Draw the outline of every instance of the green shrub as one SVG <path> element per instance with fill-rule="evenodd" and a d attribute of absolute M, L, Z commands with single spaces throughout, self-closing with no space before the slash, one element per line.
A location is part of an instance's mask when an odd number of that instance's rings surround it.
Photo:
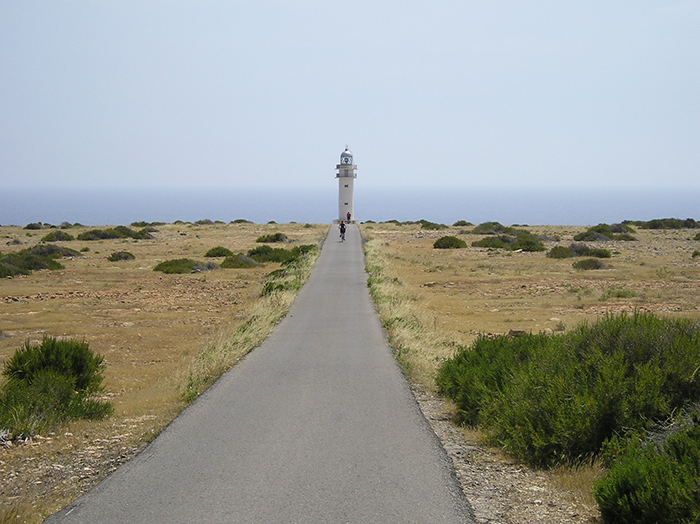
<path fill-rule="evenodd" d="M 421 226 L 421 229 L 430 230 L 438 230 L 445 229 L 449 226 L 442 224 L 436 223 L 421 219 L 419 222 Z"/>
<path fill-rule="evenodd" d="M 136 258 L 132 253 L 123 251 L 113 253 L 107 257 L 108 260 L 114 262 L 119 261 L 132 260 Z"/>
<path fill-rule="evenodd" d="M 32 272 L 30 271 L 45 269 L 53 270 L 64 269 L 63 265 L 55 260 L 64 257 L 71 257 L 79 255 L 76 251 L 51 244 L 37 246 L 20 251 L 16 253 L 0 256 L 0 277 L 6 277 L 20 274 L 26 275 Z"/>
<path fill-rule="evenodd" d="M 494 236 L 489 236 L 477 241 L 472 242 L 472 246 L 477 247 L 482 247 L 494 249 L 505 249 L 513 251 L 520 250 L 530 252 L 535 252 L 547 250 L 543 245 L 531 232 L 520 230 L 512 230 L 516 236 L 505 234 Z"/>
<path fill-rule="evenodd" d="M 45 336 L 39 346 L 26 341 L 6 363 L 2 375 L 11 379 L 26 382 L 31 382 L 36 374 L 44 370 L 49 369 L 70 377 L 75 381 L 75 387 L 77 391 L 91 393 L 100 391 L 103 378 L 101 374 L 105 368 L 103 356 L 96 355 L 90 350 L 87 343 L 74 340 L 59 340 L 53 337 Z"/>
<path fill-rule="evenodd" d="M 249 257 L 242 254 L 236 254 L 238 255 L 227 256 L 224 260 L 220 265 L 221 268 L 225 268 L 229 269 L 234 268 L 245 268 L 256 267 L 261 265 L 253 259 Z"/>
<path fill-rule="evenodd" d="M 563 246 L 554 246 L 547 252 L 546 257 L 556 259 L 561 259 L 570 258 L 574 256 L 574 255 L 570 248 Z"/>
<path fill-rule="evenodd" d="M 514 338 L 503 336 L 479 338 L 472 346 L 461 351 L 441 366 L 437 378 L 439 391 L 454 400 L 459 414 L 465 422 L 482 427 L 491 438 L 520 459 L 537 466 L 584 461 L 600 454 L 603 444 L 614 435 L 643 430 L 656 421 L 665 420 L 684 406 L 700 400 L 700 381 L 696 377 L 700 353 L 700 324 L 687 319 L 663 319 L 650 314 L 636 313 L 630 317 L 609 315 L 592 325 L 584 324 L 562 335 L 526 335 Z"/>
<path fill-rule="evenodd" d="M 262 236 L 256 239 L 256 242 L 261 243 L 272 243 L 287 242 L 287 236 L 279 231 L 278 233 L 270 234 Z"/>
<path fill-rule="evenodd" d="M 25 343 L 6 364 L 2 374 L 5 378 L 0 389 L 0 428 L 9 432 L 12 437 L 27 436 L 53 429 L 67 420 L 81 418 L 99 419 L 111 415 L 112 405 L 89 397 L 102 390 L 102 374 L 105 368 L 103 357 L 94 354 L 85 342 L 70 340 L 57 340 L 52 337 L 45 337 L 40 345 Z"/>
<path fill-rule="evenodd" d="M 43 228 L 42 223 L 38 222 L 40 223 L 30 223 L 26 225 L 23 229 L 28 230 L 39 230 Z"/>
<path fill-rule="evenodd" d="M 627 441 L 603 478 L 596 483 L 594 490 L 595 498 L 599 505 L 603 522 L 610 524 L 637 523 L 655 523 L 680 524 L 700 522 L 700 421 L 695 417 L 693 425 L 671 436 L 660 446 L 634 439 Z"/>
<path fill-rule="evenodd" d="M 700 256 L 700 251 L 696 250 L 692 252 L 692 258 L 696 258 Z"/>
<path fill-rule="evenodd" d="M 575 242 L 568 245 L 574 257 L 579 257 L 588 255 L 591 249 L 587 244 L 580 242 Z"/>
<path fill-rule="evenodd" d="M 212 248 L 206 252 L 205 257 L 228 257 L 233 255 L 233 253 L 230 249 L 220 246 Z"/>
<path fill-rule="evenodd" d="M 461 220 L 459 220 L 453 224 L 453 227 L 468 227 L 473 226 L 473 223 L 467 221 Z"/>
<path fill-rule="evenodd" d="M 609 250 L 601 248 L 592 248 L 587 252 L 586 256 L 588 256 L 598 258 L 610 258 L 611 254 Z"/>
<path fill-rule="evenodd" d="M 602 223 L 596 226 L 590 227 L 586 232 L 580 233 L 574 236 L 574 241 L 607 241 L 611 240 L 630 241 L 634 241 L 637 239 L 629 233 L 635 231 L 630 227 L 623 224 L 613 224 L 612 226 Z"/>
<path fill-rule="evenodd" d="M 59 246 L 52 244 L 47 244 L 45 245 L 40 245 L 20 251 L 19 253 L 25 253 L 42 257 L 47 257 L 52 259 L 67 258 L 71 258 L 79 255 L 79 253 L 72 249 Z"/>
<path fill-rule="evenodd" d="M 693 238 L 695 240 L 696 240 L 700 241 L 700 233 L 696 234 Z"/>
<path fill-rule="evenodd" d="M 150 233 L 148 228 L 144 228 L 138 231 L 135 231 L 125 226 L 116 226 L 116 227 L 103 230 L 99 229 L 93 229 L 82 233 L 78 235 L 77 239 L 83 241 L 88 241 L 108 239 L 130 238 L 135 239 L 152 239 L 153 237 Z"/>
<path fill-rule="evenodd" d="M 597 259 L 582 259 L 572 264 L 573 268 L 579 270 L 593 270 L 608 269 L 611 267 Z"/>
<path fill-rule="evenodd" d="M 252 224 L 252 222 L 248 220 L 244 219 L 240 218 L 242 219 L 236 219 L 231 222 L 231 223 L 236 224 Z"/>
<path fill-rule="evenodd" d="M 505 235 L 490 237 L 486 237 L 480 240 L 471 242 L 473 247 L 480 247 L 494 249 L 505 249 L 509 246 L 512 241 L 512 237 L 509 237 Z"/>
<path fill-rule="evenodd" d="M 468 245 L 464 241 L 454 236 L 444 236 L 435 241 L 433 245 L 434 249 L 447 249 L 464 248 Z"/>
<path fill-rule="evenodd" d="M 510 234 L 513 230 L 513 228 L 507 227 L 502 225 L 498 222 L 485 222 L 475 227 L 472 231 L 473 234 L 488 235 L 496 235 L 502 233 L 506 234 Z"/>
<path fill-rule="evenodd" d="M 133 227 L 144 228 L 151 228 L 157 226 L 161 226 L 165 224 L 164 222 L 156 222 L 136 221 L 138 222 L 133 222 L 129 225 Z"/>
<path fill-rule="evenodd" d="M 168 260 L 158 264 L 154 267 L 154 271 L 160 271 L 169 274 L 183 274 L 196 272 L 206 270 L 206 266 L 200 262 L 185 258 L 180 259 Z"/>
<path fill-rule="evenodd" d="M 56 230 L 58 231 L 53 231 L 45 236 L 40 240 L 43 242 L 67 241 L 71 241 L 75 239 L 73 236 L 60 230 Z"/>
<path fill-rule="evenodd" d="M 645 229 L 679 229 L 684 228 L 695 229 L 700 227 L 700 223 L 691 218 L 688 218 L 684 220 L 673 218 L 665 218 L 663 219 L 655 219 L 645 222 L 637 222 L 638 226 Z"/>
<path fill-rule="evenodd" d="M 611 239 L 607 236 L 601 233 L 596 231 L 587 231 L 578 234 L 573 237 L 575 241 L 579 242 L 590 241 L 607 241 Z"/>

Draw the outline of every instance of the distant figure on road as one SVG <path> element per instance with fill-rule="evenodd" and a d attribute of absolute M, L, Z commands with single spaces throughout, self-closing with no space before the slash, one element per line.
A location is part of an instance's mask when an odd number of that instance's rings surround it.
<path fill-rule="evenodd" d="M 349 224 L 351 218 L 351 214 L 349 210 L 347 213 L 347 220 Z"/>
<path fill-rule="evenodd" d="M 345 239 L 346 226 L 344 222 L 344 221 L 341 220 L 339 225 L 340 235 L 341 240 L 344 241 Z"/>

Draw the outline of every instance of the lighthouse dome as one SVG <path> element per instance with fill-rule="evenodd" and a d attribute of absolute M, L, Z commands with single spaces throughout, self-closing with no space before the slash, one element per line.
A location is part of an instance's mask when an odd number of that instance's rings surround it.
<path fill-rule="evenodd" d="M 341 153 L 340 158 L 340 163 L 343 164 L 352 164 L 353 156 L 351 151 L 346 147 L 346 149 Z"/>

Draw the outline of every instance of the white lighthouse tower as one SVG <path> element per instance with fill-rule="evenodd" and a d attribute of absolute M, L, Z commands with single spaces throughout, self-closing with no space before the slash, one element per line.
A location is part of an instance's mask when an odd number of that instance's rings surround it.
<path fill-rule="evenodd" d="M 353 156 L 351 151 L 346 147 L 340 156 L 340 163 L 335 167 L 338 171 L 336 177 L 339 182 L 339 212 L 338 221 L 343 220 L 347 221 L 349 215 L 351 221 L 355 219 L 354 210 L 354 198 L 353 194 L 354 188 L 354 179 L 357 177 L 356 172 L 357 166 L 353 164 Z"/>

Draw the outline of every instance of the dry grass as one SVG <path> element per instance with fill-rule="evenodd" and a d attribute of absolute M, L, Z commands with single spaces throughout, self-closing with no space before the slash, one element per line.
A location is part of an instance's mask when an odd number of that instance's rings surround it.
<path fill-rule="evenodd" d="M 254 240 L 264 234 L 284 232 L 295 245 L 321 242 L 328 226 L 232 224 L 199 225 L 173 224 L 158 227 L 153 240 L 72 241 L 59 243 L 78 251 L 88 248 L 79 258 L 62 260 L 65 270 L 35 272 L 30 275 L 0 280 L 0 367 L 25 340 L 39 341 L 44 334 L 87 340 L 92 350 L 106 357 L 105 396 L 115 407 L 114 415 L 104 422 L 75 422 L 55 433 L 0 451 L 0 522 L 39 522 L 86 490 L 144 446 L 181 411 L 188 379 L 200 379 L 200 390 L 263 339 L 292 301 L 293 294 L 273 299 L 259 297 L 261 278 L 280 265 L 270 263 L 261 268 L 218 270 L 198 274 L 167 275 L 151 269 L 162 260 L 187 257 L 204 262 L 212 261 L 203 255 L 218 244 L 239 253 L 260 245 Z M 48 231 L 32 231 L 0 226 L 1 251 L 4 255 L 36 244 Z M 106 258 L 115 251 L 130 251 L 137 259 L 110 263 Z M 245 340 L 233 343 L 231 337 L 246 321 L 253 327 Z M 75 236 L 84 229 L 77 228 L 69 232 Z"/>
<path fill-rule="evenodd" d="M 700 262 L 691 255 L 699 245 L 693 238 L 696 232 L 688 230 L 641 230 L 636 233 L 637 242 L 590 243 L 592 247 L 602 247 L 612 251 L 611 270 L 577 271 L 572 266 L 573 259 L 556 260 L 547 258 L 544 253 L 510 252 L 471 247 L 471 242 L 483 237 L 465 233 L 461 227 L 438 231 L 422 231 L 419 226 L 388 224 L 363 225 L 367 265 L 371 278 L 375 303 L 392 345 L 410 380 L 429 392 L 435 392 L 434 378 L 439 365 L 461 347 L 468 346 L 481 333 L 507 333 L 512 330 L 538 333 L 563 331 L 582 322 L 593 321 L 608 312 L 647 310 L 661 315 L 700 318 Z M 578 498 L 593 506 L 591 487 L 600 472 L 600 465 L 573 469 L 561 468 L 548 473 L 552 481 L 575 493 Z M 544 242 L 548 249 L 555 245 L 568 245 L 584 227 L 527 227 L 533 233 L 553 239 Z M 434 240 L 444 235 L 454 235 L 467 241 L 467 249 L 433 249 Z M 474 443 L 480 440 L 479 434 L 472 432 L 466 438 Z"/>

